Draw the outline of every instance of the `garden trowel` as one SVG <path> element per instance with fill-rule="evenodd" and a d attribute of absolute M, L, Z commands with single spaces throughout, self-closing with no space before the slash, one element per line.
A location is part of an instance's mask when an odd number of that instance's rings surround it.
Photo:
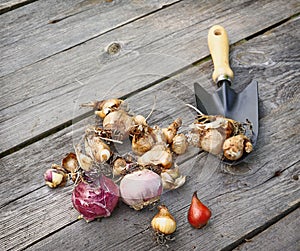
<path fill-rule="evenodd" d="M 251 123 L 251 133 L 247 133 L 253 146 L 256 144 L 258 132 L 258 83 L 254 80 L 244 88 L 241 92 L 237 93 L 231 88 L 233 81 L 233 72 L 230 67 L 229 62 L 229 43 L 226 30 L 221 25 L 215 25 L 209 30 L 208 37 L 208 45 L 214 65 L 214 71 L 212 77 L 214 82 L 217 84 L 218 88 L 213 94 L 208 93 L 206 90 L 197 83 L 194 84 L 197 108 L 203 113 L 210 115 L 222 115 L 227 118 L 235 120 L 241 123 Z M 227 164 L 234 165 L 243 161 L 247 154 L 245 153 L 243 157 L 235 161 L 224 159 L 222 160 Z"/>

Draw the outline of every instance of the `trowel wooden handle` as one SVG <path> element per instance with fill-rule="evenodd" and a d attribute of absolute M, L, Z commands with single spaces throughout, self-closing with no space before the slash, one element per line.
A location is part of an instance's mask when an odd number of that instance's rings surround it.
<path fill-rule="evenodd" d="M 212 59 L 213 59 L 214 67 L 214 71 L 212 77 L 214 82 L 216 83 L 221 80 L 227 79 L 232 82 L 233 78 L 233 72 L 230 67 L 229 62 L 229 42 L 226 30 L 221 26 L 220 25 L 216 25 L 212 27 L 211 27 L 208 34 L 208 44 Z"/>

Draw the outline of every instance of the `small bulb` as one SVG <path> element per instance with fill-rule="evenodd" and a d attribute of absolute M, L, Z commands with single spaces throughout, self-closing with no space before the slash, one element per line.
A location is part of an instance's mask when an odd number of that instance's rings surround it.
<path fill-rule="evenodd" d="M 236 160 L 242 157 L 244 152 L 244 150 L 248 153 L 252 151 L 253 149 L 253 147 L 249 139 L 244 135 L 239 134 L 239 135 L 234 136 L 229 138 L 224 141 L 223 148 L 223 153 L 226 158 L 230 160 Z"/>
<path fill-rule="evenodd" d="M 225 138 L 217 129 L 208 129 L 205 133 L 203 137 L 202 136 L 200 140 L 201 142 L 201 148 L 206 151 L 213 154 L 217 155 L 221 153 L 222 152 L 222 148 Z"/>
<path fill-rule="evenodd" d="M 68 175 L 64 172 L 61 170 L 57 170 L 59 169 L 50 168 L 52 169 L 47 169 L 45 173 L 44 174 L 44 178 L 46 185 L 50 187 L 51 188 L 55 188 L 59 186 L 64 186 L 66 183 L 68 179 Z"/>
<path fill-rule="evenodd" d="M 71 153 L 67 154 L 63 159 L 62 162 L 62 167 L 67 170 L 67 171 L 71 173 L 75 173 L 77 170 L 79 166 L 77 158 L 75 153 Z"/>
<path fill-rule="evenodd" d="M 208 222 L 211 216 L 211 212 L 209 208 L 204 205 L 198 198 L 197 196 L 197 192 L 194 192 L 188 212 L 188 222 L 195 228 L 201 228 L 205 226 Z"/>
<path fill-rule="evenodd" d="M 171 144 L 173 140 L 173 139 L 177 133 L 177 132 L 179 128 L 182 124 L 182 120 L 180 118 L 176 118 L 168 127 L 169 128 L 164 128 L 162 129 L 162 133 L 163 133 L 166 140 L 166 143 Z"/>
<path fill-rule="evenodd" d="M 151 227 L 152 225 L 153 230 L 161 233 L 167 235 L 174 233 L 176 229 L 176 222 L 174 218 L 170 213 L 165 205 L 159 205 L 158 208 L 159 212 L 155 215 L 151 222 Z"/>
<path fill-rule="evenodd" d="M 126 160 L 122 158 L 118 158 L 114 161 L 113 168 L 113 175 L 117 176 L 121 175 L 126 171 L 127 165 Z"/>
<path fill-rule="evenodd" d="M 171 144 L 172 151 L 179 155 L 185 153 L 187 151 L 188 145 L 187 139 L 185 135 L 183 134 L 177 134 L 173 139 L 172 146 Z"/>

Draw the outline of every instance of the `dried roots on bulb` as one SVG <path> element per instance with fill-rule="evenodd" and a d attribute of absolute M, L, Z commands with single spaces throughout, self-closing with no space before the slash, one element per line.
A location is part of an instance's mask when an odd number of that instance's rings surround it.
<path fill-rule="evenodd" d="M 231 119 L 226 118 L 222 116 L 202 115 L 204 114 L 198 116 L 196 120 L 191 126 L 192 129 L 189 134 L 188 137 L 189 144 L 200 148 L 206 151 L 215 155 L 223 156 L 230 160 L 236 160 L 242 157 L 244 152 L 241 146 L 241 141 L 247 143 L 248 147 L 246 152 L 251 152 L 250 145 L 252 146 L 250 139 L 244 135 L 245 131 L 243 124 Z M 234 137 L 240 135 L 238 138 Z"/>
<path fill-rule="evenodd" d="M 145 153 L 151 149 L 155 143 L 155 140 L 153 134 L 153 129 L 149 126 L 147 125 L 146 121 L 142 119 L 138 120 L 135 119 L 135 123 L 136 122 L 135 126 L 131 128 L 130 133 L 132 137 L 132 151 L 137 155 L 141 155 Z M 139 115 L 138 115 L 139 117 L 143 118 L 145 118 Z"/>

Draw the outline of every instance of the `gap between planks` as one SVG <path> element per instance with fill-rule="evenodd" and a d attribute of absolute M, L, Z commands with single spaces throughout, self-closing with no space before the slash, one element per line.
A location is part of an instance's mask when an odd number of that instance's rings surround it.
<path fill-rule="evenodd" d="M 16 9 L 26 5 L 34 2 L 39 0 L 11 0 L 11 1 L 4 3 L 0 4 L 0 14 L 4 14 L 5 13 Z"/>
<path fill-rule="evenodd" d="M 286 210 L 279 215 L 275 216 L 275 217 L 268 221 L 264 224 L 256 229 L 252 230 L 252 231 L 231 244 L 226 247 L 221 250 L 223 251 L 230 251 L 244 243 L 248 240 L 253 238 L 261 233 L 266 230 L 273 225 L 277 223 L 285 217 L 296 210 L 300 207 L 300 202 L 297 203 Z"/>

